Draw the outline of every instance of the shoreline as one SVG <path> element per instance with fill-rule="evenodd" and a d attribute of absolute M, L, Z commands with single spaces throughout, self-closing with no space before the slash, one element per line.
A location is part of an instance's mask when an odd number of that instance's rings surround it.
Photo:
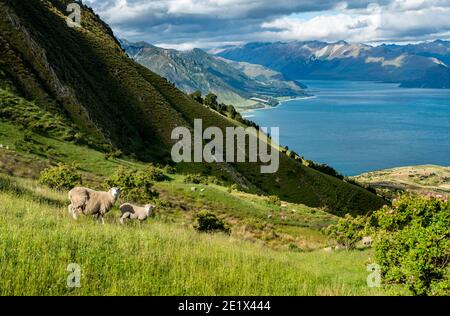
<path fill-rule="evenodd" d="M 316 96 L 314 95 L 310 95 L 306 96 L 302 96 L 289 98 L 284 99 L 284 96 L 282 100 L 278 99 L 278 104 L 274 106 L 262 105 L 264 106 L 249 109 L 245 109 L 240 112 L 243 116 L 244 118 L 249 116 L 244 116 L 244 115 L 255 111 L 266 110 L 274 109 L 280 106 L 284 103 L 285 103 L 298 100 L 303 100 L 316 98 Z"/>

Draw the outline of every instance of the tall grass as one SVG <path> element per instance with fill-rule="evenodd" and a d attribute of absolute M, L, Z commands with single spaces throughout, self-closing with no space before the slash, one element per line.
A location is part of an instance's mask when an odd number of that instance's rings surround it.
<path fill-rule="evenodd" d="M 365 267 L 370 253 L 361 251 L 328 253 L 323 251 L 307 253 L 298 253 L 275 251 L 250 243 L 240 241 L 224 235 L 201 234 L 189 229 L 151 219 L 142 225 L 132 223 L 122 226 L 117 223 L 118 213 L 109 214 L 105 225 L 98 224 L 91 218 L 84 217 L 74 222 L 63 205 L 66 195 L 36 187 L 31 181 L 22 185 L 23 189 L 0 190 L 0 295 L 357 295 L 380 294 L 381 292 L 367 287 Z M 66 282 L 69 273 L 66 269 L 69 263 L 77 263 L 81 268 L 81 288 L 68 288 Z M 38 192 L 40 197 L 28 194 L 27 188 Z"/>

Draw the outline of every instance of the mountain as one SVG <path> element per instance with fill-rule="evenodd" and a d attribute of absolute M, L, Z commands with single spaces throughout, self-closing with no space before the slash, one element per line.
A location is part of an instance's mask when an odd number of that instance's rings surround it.
<path fill-rule="evenodd" d="M 122 46 L 129 55 L 139 63 L 176 84 L 178 88 L 188 93 L 198 90 L 205 94 L 211 92 L 217 95 L 219 101 L 228 104 L 232 104 L 239 108 L 260 106 L 258 99 L 267 100 L 266 104 L 278 104 L 276 97 L 291 97 L 304 96 L 303 86 L 293 81 L 286 80 L 282 74 L 258 65 L 253 65 L 246 63 L 237 63 L 213 56 L 200 49 L 195 49 L 187 51 L 179 51 L 156 47 L 144 42 L 132 43 L 125 40 L 120 40 Z"/>
<path fill-rule="evenodd" d="M 450 42 L 440 41 L 406 45 L 387 45 L 373 46 L 342 41 L 334 43 L 328 43 L 316 41 L 309 41 L 305 42 L 296 41 L 292 42 L 260 43 L 251 43 L 241 46 L 229 46 L 214 51 L 218 56 L 240 62 L 247 62 L 261 65 L 280 72 L 288 78 L 296 80 L 307 79 L 364 80 L 390 82 L 396 82 L 405 87 L 436 88 L 450 88 L 450 79 L 448 66 L 450 61 Z"/>
<path fill-rule="evenodd" d="M 66 7 L 72 0 L 31 0 L 27 1 L 0 1 L 0 74 L 0 135 L 23 136 L 14 143 L 13 149 L 16 155 L 23 156 L 32 161 L 47 158 L 54 164 L 70 157 L 86 162 L 104 154 L 120 152 L 128 159 L 165 165 L 173 163 L 170 153 L 175 140 L 170 137 L 174 128 L 183 126 L 193 130 L 195 119 L 202 119 L 204 129 L 211 126 L 218 127 L 223 133 L 227 127 L 238 127 L 243 125 L 196 102 L 165 79 L 137 63 L 126 54 L 114 36 L 112 30 L 89 8 L 83 5 L 81 27 L 68 27 L 66 23 Z M 337 214 L 352 213 L 365 213 L 381 206 L 385 201 L 363 188 L 310 168 L 280 152 L 279 170 L 273 174 L 260 173 L 260 163 L 181 163 L 176 166 L 179 173 L 201 173 L 215 177 L 230 185 L 236 183 L 246 190 L 261 194 L 276 195 L 289 202 L 293 201 L 311 206 L 322 206 Z M 92 156 L 80 156 L 80 147 L 92 149 Z"/>

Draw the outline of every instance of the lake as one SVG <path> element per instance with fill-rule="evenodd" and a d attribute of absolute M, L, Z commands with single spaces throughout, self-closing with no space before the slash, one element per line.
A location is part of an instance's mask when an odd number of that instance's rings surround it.
<path fill-rule="evenodd" d="M 339 81 L 306 80 L 301 82 L 308 86 L 308 91 L 315 97 L 287 101 L 274 108 L 246 112 L 245 116 L 262 126 L 271 127 L 280 127 L 280 143 L 287 146 L 306 158 L 329 165 L 345 175 L 356 175 L 364 172 L 400 166 L 424 164 L 450 165 L 450 90 L 428 89 L 411 89 L 399 88 L 397 84 Z"/>

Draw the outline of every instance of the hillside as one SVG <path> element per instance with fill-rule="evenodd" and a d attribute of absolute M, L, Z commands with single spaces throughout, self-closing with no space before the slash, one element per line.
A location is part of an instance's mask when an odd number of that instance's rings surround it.
<path fill-rule="evenodd" d="M 437 166 L 433 165 L 420 165 L 418 166 L 401 167 L 370 172 L 362 174 L 353 178 L 359 182 L 366 184 L 376 189 L 398 192 L 413 192 L 421 194 L 433 193 L 434 194 L 450 194 L 450 167 Z"/>
<path fill-rule="evenodd" d="M 327 252 L 323 250 L 302 252 L 301 248 L 291 247 L 291 250 L 272 250 L 261 244 L 243 240 L 239 234 L 230 236 L 222 234 L 200 234 L 188 225 L 174 224 L 161 213 L 141 225 L 132 222 L 122 227 L 118 222 L 118 210 L 114 210 L 107 216 L 105 225 L 100 225 L 90 218 L 82 217 L 76 222 L 67 214 L 66 195 L 39 186 L 33 181 L 0 176 L 0 203 L 7 212 L 0 212 L 0 252 L 2 256 L 0 275 L 0 295 L 183 295 L 372 295 L 383 294 L 383 290 L 368 287 L 366 265 L 372 253 L 368 250 L 352 252 L 345 251 Z M 77 263 L 81 269 L 80 288 L 67 287 L 68 263 Z M 269 239 L 270 233 L 264 232 Z M 243 197 L 241 203 L 247 203 Z"/>
<path fill-rule="evenodd" d="M 296 41 L 292 42 L 260 43 L 251 43 L 241 46 L 228 46 L 214 51 L 219 56 L 236 61 L 258 64 L 280 72 L 288 78 L 299 80 L 303 79 L 338 80 L 365 80 L 401 83 L 405 87 L 432 88 L 450 88 L 450 75 L 447 64 L 450 57 L 450 43 L 443 41 L 405 45 L 388 45 L 372 46 L 363 44 L 341 41 L 334 43 L 328 43 L 316 41 L 303 42 Z"/>
<path fill-rule="evenodd" d="M 306 95 L 301 85 L 293 81 L 288 81 L 279 73 L 270 70 L 258 65 L 243 65 L 212 56 L 200 49 L 195 49 L 187 51 L 179 51 L 156 47 L 144 42 L 138 43 L 131 43 L 125 40 L 120 40 L 122 46 L 129 55 L 139 63 L 172 82 L 180 89 L 190 94 L 198 89 L 204 95 L 211 93 L 218 95 L 218 101 L 227 104 L 233 104 L 238 108 L 245 109 L 278 103 L 276 97 L 297 97 Z M 267 101 L 263 105 L 253 99 L 262 99 Z"/>
<path fill-rule="evenodd" d="M 240 124 L 197 103 L 166 80 L 130 59 L 113 36 L 111 29 L 88 8 L 84 6 L 81 28 L 68 28 L 65 19 L 67 1 L 57 0 L 33 0 L 28 1 L 6 1 L 0 3 L 0 13 L 3 17 L 0 21 L 0 92 L 2 110 L 0 135 L 2 142 L 14 151 L 15 159 L 42 159 L 54 164 L 58 162 L 74 162 L 84 164 L 83 158 L 75 153 L 86 147 L 94 151 L 96 157 L 121 150 L 124 158 L 135 161 L 154 162 L 164 164 L 170 163 L 171 135 L 172 129 L 177 126 L 193 127 L 194 118 L 203 119 L 203 127 L 216 126 L 223 130 L 228 126 L 240 126 Z M 205 173 L 221 179 L 227 183 L 238 183 L 249 191 L 278 196 L 287 202 L 301 203 L 311 207 L 323 206 L 335 214 L 354 213 L 366 213 L 379 207 L 384 203 L 382 199 L 362 188 L 345 182 L 307 167 L 284 154 L 280 154 L 280 168 L 276 174 L 260 174 L 258 163 L 214 164 L 185 164 L 177 167 L 180 173 Z M 96 177 L 107 170 L 92 170 Z M 85 155 L 86 162 L 93 161 L 92 157 Z M 12 165 L 6 160 L 5 165 Z"/>

